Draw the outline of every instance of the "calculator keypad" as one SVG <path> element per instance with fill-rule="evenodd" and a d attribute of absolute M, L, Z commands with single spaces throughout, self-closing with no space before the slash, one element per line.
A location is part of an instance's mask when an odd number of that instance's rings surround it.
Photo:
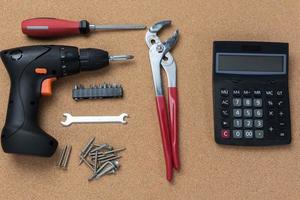
<path fill-rule="evenodd" d="M 285 112 L 284 94 L 283 90 L 278 89 L 276 90 L 265 90 L 263 91 L 259 90 L 239 89 L 225 89 L 220 89 L 221 101 L 221 111 L 222 123 L 221 138 L 239 140 L 243 139 L 250 140 L 261 140 L 267 137 L 286 137 L 285 127 L 286 129 Z"/>

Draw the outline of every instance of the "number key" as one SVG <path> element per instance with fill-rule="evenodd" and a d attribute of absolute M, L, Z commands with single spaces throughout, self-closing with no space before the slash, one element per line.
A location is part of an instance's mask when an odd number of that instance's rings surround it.
<path fill-rule="evenodd" d="M 234 127 L 237 128 L 241 128 L 242 126 L 242 120 L 240 119 L 234 119 L 233 124 Z"/>
<path fill-rule="evenodd" d="M 251 130 L 244 130 L 244 137 L 247 138 L 253 138 L 253 131 Z"/>
<path fill-rule="evenodd" d="M 244 120 L 244 127 L 247 128 L 252 128 L 253 126 L 253 120 L 251 119 L 248 119 Z"/>
<path fill-rule="evenodd" d="M 243 112 L 244 117 L 249 118 L 253 117 L 252 116 L 252 109 L 244 109 Z"/>
<path fill-rule="evenodd" d="M 255 120 L 254 122 L 254 126 L 257 128 L 262 128 L 263 126 L 263 120 Z"/>
<path fill-rule="evenodd" d="M 240 109 L 233 109 L 233 116 L 238 118 L 242 116 L 242 110 Z"/>
<path fill-rule="evenodd" d="M 251 107 L 252 105 L 252 99 L 250 98 L 244 98 L 243 101 L 243 105 L 246 107 Z"/>
<path fill-rule="evenodd" d="M 233 106 L 236 107 L 240 107 L 242 105 L 242 101 L 241 98 L 234 98 L 233 101 Z"/>
<path fill-rule="evenodd" d="M 261 109 L 254 109 L 254 117 L 259 118 L 263 117 L 263 110 Z"/>
<path fill-rule="evenodd" d="M 242 138 L 243 134 L 242 130 L 233 130 L 233 138 Z"/>
<path fill-rule="evenodd" d="M 262 107 L 262 99 L 254 99 L 253 101 L 254 107 Z"/>

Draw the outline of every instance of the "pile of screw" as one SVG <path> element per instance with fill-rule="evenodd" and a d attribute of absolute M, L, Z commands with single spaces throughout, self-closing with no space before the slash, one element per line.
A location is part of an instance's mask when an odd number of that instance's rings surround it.
<path fill-rule="evenodd" d="M 57 164 L 58 167 L 65 169 L 67 169 L 67 167 L 70 156 L 72 148 L 72 146 L 70 145 L 65 145 L 61 153 L 60 158 Z"/>
<path fill-rule="evenodd" d="M 122 157 L 118 155 L 117 154 L 117 153 L 125 150 L 126 148 L 115 149 L 111 146 L 107 144 L 96 144 L 94 143 L 95 139 L 95 137 L 89 141 L 81 151 L 80 154 L 80 160 L 79 164 L 80 166 L 83 162 L 84 163 L 91 169 L 93 173 L 91 177 L 90 176 L 88 180 L 90 181 L 98 179 L 104 175 L 115 174 L 118 169 L 119 169 L 120 165 L 118 159 Z"/>

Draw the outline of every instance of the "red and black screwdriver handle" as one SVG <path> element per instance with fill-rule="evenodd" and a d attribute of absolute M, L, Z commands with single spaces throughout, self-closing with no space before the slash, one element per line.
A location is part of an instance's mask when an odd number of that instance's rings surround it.
<path fill-rule="evenodd" d="M 25 20 L 21 23 L 23 33 L 31 37 L 60 37 L 72 35 L 82 34 L 86 34 L 90 32 L 90 25 L 88 21 L 87 20 L 75 21 L 66 20 L 62 19 L 50 18 L 34 18 Z"/>
<path fill-rule="evenodd" d="M 40 96 L 48 96 L 52 94 L 51 88 L 52 82 L 58 78 L 77 73 L 81 71 L 98 69 L 108 65 L 109 61 L 107 52 L 99 49 L 80 49 L 70 46 L 54 46 L 56 45 L 46 46 L 41 45 L 39 46 L 32 46 L 10 49 L 1 51 L 1 58 L 9 75 L 11 81 L 11 85 L 6 120 L 1 137 L 1 144 L 4 152 L 9 153 L 26 154 L 42 156 L 51 156 L 56 150 L 58 143 L 56 139 L 49 135 L 38 126 L 38 107 Z"/>

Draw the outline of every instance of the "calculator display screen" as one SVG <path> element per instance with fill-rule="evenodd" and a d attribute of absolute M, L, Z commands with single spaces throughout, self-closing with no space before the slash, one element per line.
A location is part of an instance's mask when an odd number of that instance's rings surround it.
<path fill-rule="evenodd" d="M 229 53 L 217 53 L 216 60 L 216 70 L 218 73 L 237 74 L 286 74 L 286 54 L 263 54 Z"/>

